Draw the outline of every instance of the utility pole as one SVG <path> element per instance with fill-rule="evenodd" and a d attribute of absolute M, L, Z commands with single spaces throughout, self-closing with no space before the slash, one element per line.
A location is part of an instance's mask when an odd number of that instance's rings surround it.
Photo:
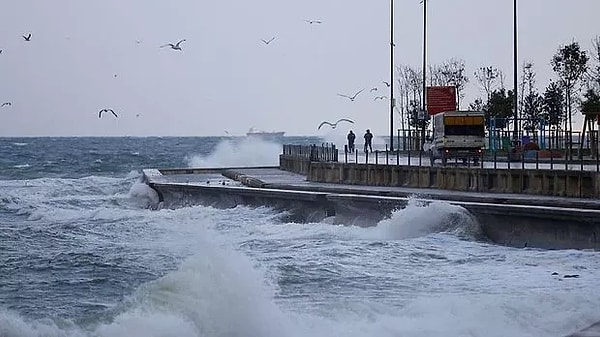
<path fill-rule="evenodd" d="M 390 83 L 389 81 L 390 87 L 390 135 L 389 133 L 390 139 L 389 138 L 390 147 L 390 151 L 394 151 L 394 108 L 395 104 L 394 93 L 394 78 L 393 74 L 394 70 L 394 47 L 395 47 L 393 34 L 394 28 L 394 10 L 393 1 L 395 0 L 390 0 Z"/>
<path fill-rule="evenodd" d="M 423 117 L 421 129 L 421 142 L 420 146 L 422 147 L 424 143 L 425 133 L 425 118 L 427 118 L 427 106 L 426 101 L 427 103 L 426 80 L 426 51 L 427 45 L 426 41 L 427 35 L 427 19 L 426 21 L 427 13 L 427 4 L 426 6 L 428 0 L 423 0 L 423 42 L 422 79 L 423 92 L 422 96 L 423 100 L 422 103 Z"/>
<path fill-rule="evenodd" d="M 518 84 L 518 77 L 517 73 L 518 69 L 517 50 L 518 45 L 517 34 L 517 0 L 514 0 L 513 35 L 513 87 L 514 85 L 513 94 L 514 123 L 513 128 L 513 140 L 517 141 L 518 137 L 518 133 L 519 129 L 518 124 L 518 90 L 517 92 Z"/>

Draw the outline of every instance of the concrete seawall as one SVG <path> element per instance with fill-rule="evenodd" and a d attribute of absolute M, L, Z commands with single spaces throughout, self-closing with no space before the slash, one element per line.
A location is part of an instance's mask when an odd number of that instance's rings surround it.
<path fill-rule="evenodd" d="M 424 204 L 440 200 L 463 207 L 477 219 L 485 236 L 495 243 L 517 247 L 600 249 L 600 202 L 591 200 L 577 200 L 566 198 L 523 198 L 522 196 L 467 192 L 447 192 L 440 190 L 410 189 L 399 187 L 375 187 L 344 184 L 316 183 L 307 181 L 304 176 L 272 168 L 239 168 L 235 169 L 188 170 L 144 170 L 144 178 L 147 184 L 157 191 L 164 206 L 172 208 L 199 205 L 228 208 L 240 205 L 267 206 L 286 211 L 287 222 L 318 222 L 327 217 L 333 217 L 335 223 L 362 226 L 373 226 L 396 210 L 406 207 L 411 198 L 421 200 Z M 228 183 L 209 183 L 226 179 Z"/>
<path fill-rule="evenodd" d="M 551 196 L 583 198 L 600 198 L 600 173 L 589 171 L 546 170 L 523 169 L 501 170 L 461 167 L 435 167 L 392 165 L 380 165 L 326 162 L 311 162 L 306 159 L 290 156 L 280 155 L 280 168 L 288 171 L 306 175 L 308 181 L 318 182 L 357 185 L 382 186 L 397 186 L 417 188 L 432 188 L 448 190 L 499 193 L 516 193 Z"/>

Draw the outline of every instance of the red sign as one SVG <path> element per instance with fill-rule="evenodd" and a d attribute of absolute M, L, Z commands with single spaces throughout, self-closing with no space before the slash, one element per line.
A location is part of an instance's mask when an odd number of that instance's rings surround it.
<path fill-rule="evenodd" d="M 454 111 L 456 110 L 456 88 L 453 86 L 437 86 L 433 87 L 427 87 L 426 97 L 427 101 L 427 110 L 430 115 L 434 115 L 441 112 Z"/>

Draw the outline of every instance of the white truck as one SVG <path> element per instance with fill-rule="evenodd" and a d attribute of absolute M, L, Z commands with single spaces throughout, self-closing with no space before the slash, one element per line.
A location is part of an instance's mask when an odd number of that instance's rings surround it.
<path fill-rule="evenodd" d="M 432 166 L 435 160 L 440 158 L 443 165 L 447 164 L 448 159 L 453 158 L 461 159 L 465 163 L 472 161 L 476 166 L 482 156 L 485 140 L 485 117 L 483 112 L 477 111 L 452 111 L 435 114 L 433 117 L 433 137 L 426 142 L 424 146 L 424 150 L 428 151 Z"/>

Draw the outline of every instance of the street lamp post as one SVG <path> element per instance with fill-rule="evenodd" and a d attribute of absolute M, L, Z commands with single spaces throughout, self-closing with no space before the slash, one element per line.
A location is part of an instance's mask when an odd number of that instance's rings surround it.
<path fill-rule="evenodd" d="M 517 0 L 514 0 L 513 21 L 513 87 L 514 85 L 513 94 L 514 123 L 513 128 L 513 139 L 516 141 L 518 138 L 518 133 L 519 129 L 518 124 L 518 94 L 517 90 L 518 86 L 518 77 L 517 73 L 518 69 L 517 50 L 518 45 L 517 34 Z"/>
<path fill-rule="evenodd" d="M 393 86 L 394 88 L 394 78 L 393 74 L 394 70 L 394 39 L 393 35 L 394 25 L 394 10 L 393 1 L 395 0 L 390 0 L 390 79 L 389 83 L 390 91 L 390 133 L 389 135 L 390 151 L 394 151 L 394 114 L 393 114 L 395 104 Z"/>
<path fill-rule="evenodd" d="M 427 31 L 427 0 L 423 0 L 423 44 L 422 67 L 422 87 L 423 93 L 422 95 L 423 99 L 422 103 L 423 117 L 421 129 L 421 148 L 424 144 L 425 132 L 425 119 L 427 116 L 427 106 L 426 77 L 426 65 Z"/>

